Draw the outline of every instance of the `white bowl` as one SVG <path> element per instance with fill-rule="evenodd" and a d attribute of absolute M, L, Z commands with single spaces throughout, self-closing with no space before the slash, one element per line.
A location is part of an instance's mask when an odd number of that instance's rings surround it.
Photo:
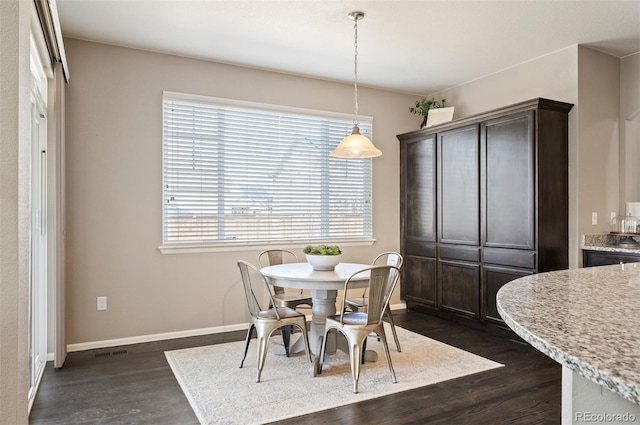
<path fill-rule="evenodd" d="M 323 271 L 327 271 L 334 270 L 335 266 L 339 264 L 341 260 L 342 255 L 315 255 L 305 254 L 308 263 L 311 264 L 314 270 Z"/>

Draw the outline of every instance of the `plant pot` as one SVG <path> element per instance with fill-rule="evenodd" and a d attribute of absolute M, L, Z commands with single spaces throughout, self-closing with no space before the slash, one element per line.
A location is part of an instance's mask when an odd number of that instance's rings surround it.
<path fill-rule="evenodd" d="M 342 255 L 315 255 L 305 254 L 308 263 L 312 265 L 313 269 L 319 271 L 329 271 L 334 270 L 335 266 L 339 264 L 341 260 Z"/>

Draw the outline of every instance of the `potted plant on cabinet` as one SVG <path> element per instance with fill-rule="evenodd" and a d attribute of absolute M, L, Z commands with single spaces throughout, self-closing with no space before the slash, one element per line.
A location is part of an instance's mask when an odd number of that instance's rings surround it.
<path fill-rule="evenodd" d="M 438 101 L 434 98 L 428 99 L 424 99 L 417 101 L 414 107 L 410 107 L 409 110 L 411 113 L 423 116 L 423 120 L 419 128 L 424 128 L 426 125 L 429 112 L 432 109 L 441 108 L 445 107 L 446 99 L 442 99 L 442 101 Z"/>
<path fill-rule="evenodd" d="M 314 270 L 334 270 L 335 266 L 340 263 L 342 251 L 340 249 L 337 245 L 323 245 L 307 245 L 303 250 L 303 252 L 306 256 L 307 262 L 312 265 Z"/>

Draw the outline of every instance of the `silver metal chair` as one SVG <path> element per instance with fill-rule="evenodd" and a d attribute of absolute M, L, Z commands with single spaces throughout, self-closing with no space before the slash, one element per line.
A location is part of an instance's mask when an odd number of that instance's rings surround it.
<path fill-rule="evenodd" d="M 246 261 L 238 260 L 237 262 L 242 278 L 247 304 L 252 320 L 246 336 L 245 350 L 239 367 L 243 366 L 247 353 L 254 328 L 257 336 L 257 377 L 256 382 L 260 382 L 261 374 L 265 361 L 269 339 L 274 332 L 286 326 L 297 326 L 301 331 L 304 339 L 306 352 L 310 362 L 312 362 L 311 353 L 308 338 L 305 315 L 300 313 L 293 309 L 285 307 L 276 307 L 268 282 L 256 267 Z M 265 292 L 268 294 L 271 307 L 265 310 L 260 307 L 259 297 Z"/>
<path fill-rule="evenodd" d="M 393 251 L 389 251 L 380 254 L 373 260 L 372 265 L 379 265 L 383 264 L 395 266 L 400 269 L 403 263 L 403 257 L 398 253 Z M 368 303 L 367 290 L 365 287 L 365 289 L 360 297 L 346 297 L 345 304 L 346 308 L 352 311 L 366 311 Z M 390 307 L 387 306 L 384 317 L 388 320 L 391 325 L 392 332 L 396 347 L 398 352 L 401 352 L 401 348 L 397 334 L 395 329 L 395 325 Z"/>
<path fill-rule="evenodd" d="M 346 293 L 353 277 L 367 269 L 370 273 L 368 288 L 368 306 L 366 312 L 360 311 L 346 312 L 344 298 L 342 302 L 341 314 L 327 317 L 320 353 L 320 359 L 316 367 L 317 374 L 321 374 L 324 361 L 327 337 L 329 332 L 333 330 L 340 332 L 345 336 L 348 342 L 352 376 L 354 384 L 353 392 L 357 394 L 362 356 L 366 339 L 371 332 L 377 334 L 383 344 L 393 384 L 397 382 L 391 359 L 384 329 L 383 316 L 388 305 L 392 293 L 398 281 L 400 272 L 398 268 L 390 265 L 370 266 L 353 274 L 345 282 L 344 289 Z"/>
<path fill-rule="evenodd" d="M 286 292 L 284 288 L 277 286 L 273 286 L 273 298 L 275 307 L 286 307 L 296 309 L 300 306 L 305 306 L 312 307 L 312 298 L 304 294 L 302 290 L 298 292 Z M 278 249 L 266 250 L 259 254 L 258 259 L 261 268 L 268 266 L 285 263 L 298 262 L 296 254 L 291 251 Z M 289 357 L 291 327 L 281 329 L 286 356 Z"/>

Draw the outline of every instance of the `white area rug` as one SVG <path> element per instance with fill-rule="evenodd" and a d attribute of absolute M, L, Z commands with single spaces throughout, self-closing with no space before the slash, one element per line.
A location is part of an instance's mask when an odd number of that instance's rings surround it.
<path fill-rule="evenodd" d="M 366 348 L 376 350 L 379 357 L 378 362 L 362 365 L 359 383 L 359 393 L 354 395 L 348 355 L 340 351 L 335 355 L 327 356 L 321 375 L 314 378 L 311 364 L 303 354 L 288 358 L 276 355 L 270 349 L 266 359 L 260 383 L 256 383 L 256 341 L 252 340 L 243 368 L 239 367 L 244 341 L 165 352 L 168 361 L 201 424 L 262 424 L 378 397 L 496 368 L 503 365 L 401 328 L 396 328 L 403 352 L 397 352 L 389 329 L 386 329 L 393 363 L 398 383 L 392 384 L 382 345 L 376 338 L 369 337 Z M 280 341 L 277 335 L 271 339 L 271 345 Z"/>

